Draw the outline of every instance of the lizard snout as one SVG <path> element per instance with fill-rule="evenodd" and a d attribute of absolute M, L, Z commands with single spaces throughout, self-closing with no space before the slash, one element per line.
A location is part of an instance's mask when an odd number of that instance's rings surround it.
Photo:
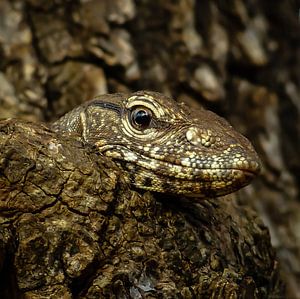
<path fill-rule="evenodd" d="M 218 139 L 214 136 L 213 135 L 212 131 L 208 129 L 202 129 L 194 126 L 189 128 L 188 129 L 186 132 L 186 138 L 188 142 L 195 146 L 201 145 L 204 146 L 209 147 L 213 145 L 217 140 Z"/>

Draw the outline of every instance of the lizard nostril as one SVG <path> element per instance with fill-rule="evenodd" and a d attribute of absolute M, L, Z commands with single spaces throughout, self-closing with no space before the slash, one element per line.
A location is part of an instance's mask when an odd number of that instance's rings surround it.
<path fill-rule="evenodd" d="M 215 143 L 216 139 L 212 134 L 211 130 L 207 129 L 208 130 L 203 130 L 199 128 L 195 127 L 190 127 L 186 132 L 186 137 L 187 141 L 196 146 L 203 145 L 201 146 L 209 147 Z"/>

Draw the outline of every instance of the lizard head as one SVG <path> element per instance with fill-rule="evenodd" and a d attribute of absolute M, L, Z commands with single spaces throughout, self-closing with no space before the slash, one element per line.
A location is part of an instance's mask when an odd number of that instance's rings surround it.
<path fill-rule="evenodd" d="M 96 145 L 99 151 L 105 155 L 111 157 L 128 175 L 129 180 L 135 187 L 154 191 L 208 197 L 224 195 L 233 192 L 250 183 L 253 177 L 258 174 L 260 167 L 259 159 L 250 142 L 230 126 L 224 119 L 209 111 L 202 109 L 191 111 L 183 104 L 179 104 L 173 100 L 159 93 L 146 91 L 141 91 L 131 94 L 116 94 L 100 96 L 88 103 L 82 108 L 75 126 L 86 142 Z"/>

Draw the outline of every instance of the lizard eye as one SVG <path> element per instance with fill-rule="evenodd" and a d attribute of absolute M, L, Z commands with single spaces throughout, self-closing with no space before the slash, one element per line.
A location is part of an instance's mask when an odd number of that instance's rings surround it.
<path fill-rule="evenodd" d="M 135 107 L 131 112 L 131 122 L 132 124 L 136 129 L 143 130 L 148 128 L 151 122 L 152 118 L 152 114 L 151 110 L 148 109 L 143 107 Z"/>

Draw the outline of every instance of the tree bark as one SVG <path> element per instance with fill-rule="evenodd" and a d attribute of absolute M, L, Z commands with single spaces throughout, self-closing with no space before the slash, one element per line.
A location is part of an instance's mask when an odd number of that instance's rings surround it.
<path fill-rule="evenodd" d="M 281 288 L 278 277 L 278 265 L 270 244 L 269 234 L 266 228 L 251 210 L 237 206 L 229 198 L 204 200 L 199 204 L 194 204 L 190 201 L 164 195 L 160 198 L 147 192 L 143 194 L 130 190 L 119 171 L 110 160 L 104 157 L 71 136 L 59 136 L 43 126 L 18 120 L 8 120 L 1 123 L 0 203 L 3 252 L 1 273 L 4 277 L 9 274 L 5 282 L 1 284 L 1 298 L 80 298 L 177 298 L 262 298 L 272 294 L 280 294 Z"/>
<path fill-rule="evenodd" d="M 287 298 L 300 298 L 300 239 L 297 230 L 299 226 L 300 144 L 300 92 L 299 1 L 197 1 L 193 0 L 163 1 L 101 0 L 81 1 L 1 0 L 0 8 L 0 118 L 19 118 L 1 122 L 0 185 L 0 234 L 1 298 L 113 298 L 216 298 L 265 298 L 284 296 L 279 276 L 279 268 L 287 286 Z M 235 128 L 251 139 L 264 164 L 262 175 L 252 185 L 226 198 L 208 199 L 197 205 L 180 198 L 154 195 L 130 189 L 113 163 L 71 136 L 60 136 L 39 123 L 52 121 L 77 105 L 101 93 L 136 90 L 149 89 L 163 92 L 194 107 L 205 106 L 228 118 Z M 271 247 L 268 231 L 264 225 L 268 227 L 276 254 Z"/>

